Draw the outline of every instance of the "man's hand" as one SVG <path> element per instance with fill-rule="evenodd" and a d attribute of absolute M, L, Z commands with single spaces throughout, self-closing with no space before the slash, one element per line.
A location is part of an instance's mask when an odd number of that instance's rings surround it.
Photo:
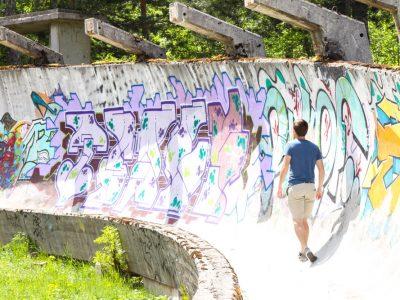
<path fill-rule="evenodd" d="M 323 194 L 324 190 L 323 192 L 323 187 L 318 187 L 317 191 L 316 192 L 316 199 L 319 200 L 322 198 Z"/>
<path fill-rule="evenodd" d="M 284 195 L 282 190 L 282 186 L 278 186 L 277 194 L 278 198 L 284 198 Z"/>

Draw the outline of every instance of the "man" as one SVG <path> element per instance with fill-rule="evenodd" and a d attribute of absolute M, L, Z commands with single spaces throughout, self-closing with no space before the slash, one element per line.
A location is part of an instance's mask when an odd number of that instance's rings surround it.
<path fill-rule="evenodd" d="M 300 261 L 308 261 L 315 262 L 317 258 L 308 247 L 309 228 L 307 220 L 311 215 L 315 199 L 320 200 L 323 194 L 323 184 L 325 173 L 320 148 L 305 138 L 308 131 L 308 123 L 304 120 L 298 120 L 294 122 L 293 129 L 294 140 L 286 145 L 282 167 L 279 179 L 278 189 L 277 193 L 279 198 L 283 198 L 284 194 L 282 190 L 282 186 L 290 166 L 290 171 L 287 190 L 289 207 L 294 223 L 294 229 L 301 246 L 299 257 Z M 318 169 L 318 177 L 317 188 L 315 188 L 315 173 L 314 175 L 315 164 Z"/>

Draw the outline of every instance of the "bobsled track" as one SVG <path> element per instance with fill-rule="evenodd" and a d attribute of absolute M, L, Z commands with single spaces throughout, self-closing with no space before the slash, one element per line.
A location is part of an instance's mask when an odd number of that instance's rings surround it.
<path fill-rule="evenodd" d="M 177 297 L 178 289 L 184 287 L 193 298 L 202 299 L 396 299 L 400 293 L 400 259 L 398 253 L 400 246 L 400 73 L 396 70 L 346 63 L 319 63 L 304 61 L 258 59 L 169 63 L 163 62 L 35 68 L 0 69 L 0 241 L 5 244 L 18 231 L 26 232 L 45 252 L 89 260 L 96 249 L 93 241 L 107 224 L 114 224 L 118 229 L 128 257 L 130 271 L 143 276 L 145 285 L 153 292 Z M 318 262 L 311 267 L 297 261 L 298 246 L 293 231 L 286 201 L 275 198 L 275 188 L 284 146 L 291 138 L 291 125 L 296 118 L 304 118 L 311 126 L 308 138 L 320 146 L 327 174 L 323 199 L 316 204 L 313 210 L 310 247 L 320 256 Z"/>

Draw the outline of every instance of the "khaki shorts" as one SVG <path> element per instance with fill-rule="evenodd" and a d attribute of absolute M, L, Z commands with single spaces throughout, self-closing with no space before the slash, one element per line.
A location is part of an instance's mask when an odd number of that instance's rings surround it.
<path fill-rule="evenodd" d="M 288 188 L 288 202 L 290 211 L 292 215 L 293 219 L 305 219 L 310 217 L 312 212 L 315 199 L 316 192 L 314 183 L 303 183 L 301 184 L 295 185 Z"/>

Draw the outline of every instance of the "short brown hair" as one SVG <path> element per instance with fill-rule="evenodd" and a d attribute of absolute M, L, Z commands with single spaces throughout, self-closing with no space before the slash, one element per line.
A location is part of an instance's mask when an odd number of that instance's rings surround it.
<path fill-rule="evenodd" d="M 294 122 L 293 128 L 296 133 L 299 137 L 303 137 L 307 134 L 308 130 L 308 124 L 305 120 L 301 119 L 300 119 Z"/>

